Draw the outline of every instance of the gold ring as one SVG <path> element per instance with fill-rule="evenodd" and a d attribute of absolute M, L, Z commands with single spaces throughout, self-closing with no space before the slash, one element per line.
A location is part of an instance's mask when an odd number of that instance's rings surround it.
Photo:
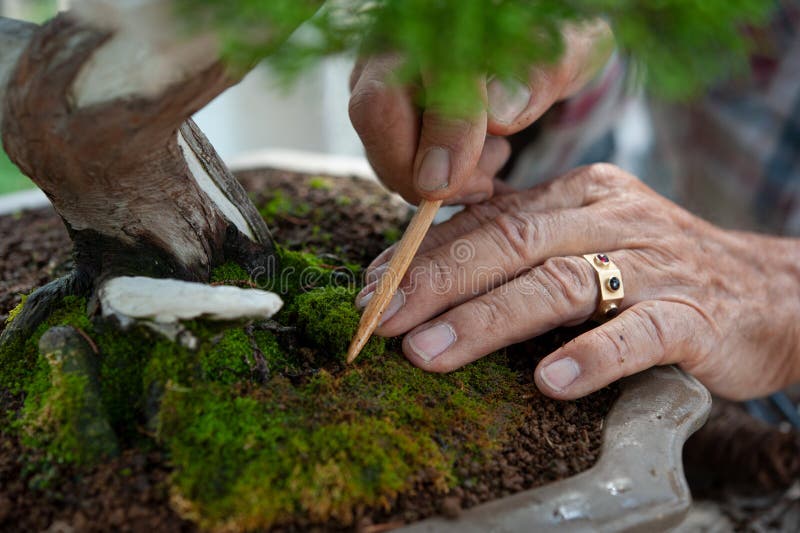
<path fill-rule="evenodd" d="M 595 321 L 600 322 L 604 322 L 614 317 L 619 313 L 621 304 L 624 297 L 624 289 L 621 274 L 619 269 L 607 255 L 603 253 L 597 253 L 583 255 L 584 259 L 593 267 L 596 272 L 600 289 L 598 305 L 595 312 L 591 318 Z"/>

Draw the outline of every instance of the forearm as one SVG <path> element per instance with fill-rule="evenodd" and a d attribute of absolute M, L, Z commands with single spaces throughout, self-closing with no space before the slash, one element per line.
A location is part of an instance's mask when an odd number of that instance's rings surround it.
<path fill-rule="evenodd" d="M 763 368 L 768 378 L 780 387 L 800 382 L 800 239 L 742 232 L 726 232 L 729 237 L 728 244 L 734 252 L 731 257 L 750 264 L 752 268 L 742 269 L 753 273 L 739 280 L 751 295 L 753 317 L 743 316 L 742 322 L 754 320 L 761 324 L 761 328 L 755 328 L 754 348 L 767 359 Z"/>

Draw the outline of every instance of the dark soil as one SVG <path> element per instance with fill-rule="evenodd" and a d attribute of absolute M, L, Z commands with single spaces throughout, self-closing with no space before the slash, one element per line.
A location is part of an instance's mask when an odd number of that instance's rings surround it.
<path fill-rule="evenodd" d="M 61 219 L 50 208 L 27 211 L 14 216 L 0 216 L 0 331 L 10 311 L 19 303 L 22 295 L 68 272 L 72 265 L 71 243 Z"/>
<path fill-rule="evenodd" d="M 504 448 L 495 453 L 488 463 L 467 457 L 460 460 L 456 470 L 463 482 L 445 497 L 423 482 L 412 493 L 399 496 L 389 510 L 360 509 L 357 530 L 379 532 L 436 514 L 456 517 L 461 509 L 577 474 L 593 465 L 599 453 L 604 418 L 617 394 L 612 388 L 576 402 L 559 402 L 543 397 L 532 382 L 536 360 L 573 336 L 575 331 L 561 331 L 510 352 L 523 382 L 531 386 L 526 420 Z M 168 488 L 169 462 L 158 450 L 129 449 L 115 459 L 87 471 L 61 465 L 48 465 L 44 458 L 25 450 L 15 438 L 0 432 L 0 531 L 192 531 L 197 527 L 181 519 L 171 506 Z M 277 241 L 292 248 L 329 254 L 331 262 L 353 262 L 365 265 L 395 239 L 409 215 L 406 207 L 389 199 L 379 186 L 360 181 L 323 179 L 275 171 L 249 171 L 238 175 L 259 206 L 281 206 L 262 210 Z M 0 218 L 0 315 L 3 319 L 23 294 L 69 270 L 71 245 L 59 219 L 49 208 Z M 301 519 L 284 529 L 289 531 L 314 529 Z M 4 412 L 19 406 L 17 402 L 0 396 Z"/>

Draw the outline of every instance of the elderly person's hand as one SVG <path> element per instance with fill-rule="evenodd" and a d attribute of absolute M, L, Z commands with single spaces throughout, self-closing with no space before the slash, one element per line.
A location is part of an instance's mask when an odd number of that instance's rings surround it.
<path fill-rule="evenodd" d="M 425 88 L 401 87 L 391 79 L 402 60 L 396 57 L 374 57 L 358 63 L 351 76 L 352 94 L 349 107 L 351 120 L 364 145 L 368 159 L 385 185 L 413 204 L 422 199 L 445 200 L 449 203 L 474 203 L 488 198 L 494 193 L 493 178 L 509 156 L 509 146 L 506 140 L 496 136 L 510 135 L 528 127 L 555 103 L 576 93 L 590 81 L 607 61 L 613 49 L 613 38 L 606 22 L 567 27 L 564 32 L 565 51 L 557 64 L 531 67 L 527 80 L 506 84 L 497 79 L 479 82 L 487 104 L 485 110 L 469 118 L 456 118 L 445 115 L 434 107 L 422 110 L 416 108 L 411 94 Z"/>
<path fill-rule="evenodd" d="M 376 333 L 390 337 L 408 332 L 402 346 L 407 357 L 418 367 L 439 373 L 453 370 L 505 346 L 539 335 L 557 326 L 578 324 L 590 318 L 598 305 L 599 289 L 596 271 L 581 255 L 605 251 L 620 269 L 625 293 L 620 315 L 573 340 L 542 360 L 535 371 L 536 384 L 544 394 L 566 400 L 585 395 L 623 377 L 655 365 L 677 364 L 707 385 L 714 393 L 735 399 L 764 395 L 800 379 L 800 243 L 796 240 L 723 230 L 696 217 L 653 192 L 634 177 L 611 165 L 600 164 L 575 170 L 568 175 L 529 190 L 495 197 L 492 201 L 472 206 L 430 231 Z M 368 279 L 374 279 L 391 254 L 391 248 L 378 257 L 368 271 Z M 356 299 L 361 306 L 375 285 L 374 280 Z"/>

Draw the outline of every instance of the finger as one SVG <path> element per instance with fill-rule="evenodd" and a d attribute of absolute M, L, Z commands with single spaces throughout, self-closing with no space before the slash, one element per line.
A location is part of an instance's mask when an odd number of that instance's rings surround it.
<path fill-rule="evenodd" d="M 565 45 L 564 53 L 555 65 L 536 66 L 530 70 L 526 79 L 492 79 L 487 85 L 488 113 L 487 131 L 494 135 L 510 135 L 528 127 L 540 117 L 557 102 L 575 94 L 589 82 L 608 60 L 613 50 L 613 35 L 607 23 L 603 21 L 595 21 L 587 24 L 573 25 L 566 28 L 564 37 Z"/>
<path fill-rule="evenodd" d="M 411 182 L 415 155 L 419 141 L 419 114 L 406 90 L 394 82 L 393 75 L 402 62 L 397 56 L 384 56 L 369 59 L 364 66 L 353 88 L 349 104 L 350 119 L 364 146 L 367 157 L 380 179 L 387 187 L 403 196 L 408 202 L 417 203 L 419 198 Z"/>
<path fill-rule="evenodd" d="M 631 307 L 614 319 L 574 339 L 541 361 L 535 372 L 535 381 L 542 394 L 558 399 L 575 399 L 596 391 L 623 377 L 642 371 L 653 366 L 677 363 L 689 354 L 698 349 L 694 334 L 698 317 L 692 308 L 682 303 L 650 300 Z"/>
<path fill-rule="evenodd" d="M 430 200 L 445 200 L 455 197 L 472 177 L 481 155 L 486 134 L 487 119 L 485 110 L 481 109 L 469 117 L 453 116 L 434 101 L 423 112 L 419 143 L 414 164 L 414 187 L 420 196 Z M 481 83 L 481 90 L 485 98 L 485 85 Z"/>
<path fill-rule="evenodd" d="M 544 183 L 522 192 L 497 196 L 486 202 L 470 206 L 446 221 L 431 228 L 422 243 L 418 253 L 423 253 L 456 240 L 492 221 L 503 213 L 519 213 L 582 207 L 598 203 L 639 180 L 611 165 L 603 164 L 596 164 L 578 168 L 559 178 Z M 394 245 L 377 256 L 365 271 L 367 281 L 374 280 L 376 268 L 385 264 L 393 255 Z"/>
<path fill-rule="evenodd" d="M 444 202 L 448 205 L 454 204 L 463 205 L 475 204 L 486 200 L 494 194 L 495 177 L 505 164 L 511 152 L 510 144 L 505 138 L 489 136 L 485 139 L 480 157 L 472 175 L 456 196 Z"/>
<path fill-rule="evenodd" d="M 507 183 L 501 179 L 496 178 L 494 181 L 494 194 L 499 195 L 503 195 L 516 193 L 520 191 Z"/>
<path fill-rule="evenodd" d="M 561 210 L 531 214 L 527 213 L 503 214 L 461 239 L 418 255 L 411 263 L 407 273 L 401 282 L 398 298 L 403 298 L 403 305 L 384 313 L 385 322 L 376 330 L 379 335 L 392 336 L 401 334 L 448 309 L 486 292 L 506 282 L 533 266 L 538 266 L 553 257 L 576 255 L 595 250 L 618 249 L 618 227 L 600 212 L 590 207 L 582 209 Z"/>
<path fill-rule="evenodd" d="M 453 308 L 407 334 L 403 344 L 404 352 L 412 363 L 427 370 L 441 372 L 451 371 L 501 348 L 537 336 L 558 326 L 582 323 L 590 317 L 596 308 L 599 290 L 596 272 L 583 257 L 552 257 L 539 267 L 533 268 L 502 286 Z M 631 266 L 629 259 L 624 253 L 617 252 L 614 256 L 630 275 L 625 277 L 626 302 L 635 302 L 637 291 L 636 269 Z"/>

